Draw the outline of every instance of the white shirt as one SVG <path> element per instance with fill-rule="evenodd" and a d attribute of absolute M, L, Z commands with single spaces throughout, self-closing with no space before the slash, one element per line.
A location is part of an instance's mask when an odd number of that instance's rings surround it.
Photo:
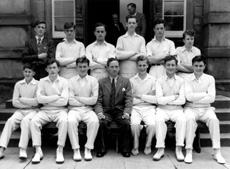
<path fill-rule="evenodd" d="M 97 65 L 95 64 L 100 64 L 104 66 L 106 66 L 108 58 L 115 58 L 115 47 L 111 44 L 104 41 L 102 44 L 97 43 L 97 41 L 94 42 L 87 46 L 86 51 L 86 55 L 87 57 L 90 61 L 90 66 Z M 94 61 L 95 57 L 97 61 L 96 62 Z"/>
<path fill-rule="evenodd" d="M 82 42 L 81 42 L 74 40 L 73 42 L 69 43 L 65 38 L 64 41 L 58 44 L 56 50 L 56 58 L 60 63 L 62 66 L 59 73 L 61 77 L 67 78 L 68 79 L 78 74 L 77 70 L 76 69 L 76 63 L 74 62 L 70 64 L 67 63 L 74 58 L 76 59 L 85 55 L 85 48 Z"/>
<path fill-rule="evenodd" d="M 39 103 L 43 104 L 43 107 L 40 109 L 53 110 L 61 109 L 66 108 L 63 106 L 66 106 L 68 101 L 68 80 L 65 79 L 65 78 L 58 76 L 56 80 L 53 82 L 52 83 L 50 79 L 48 75 L 47 77 L 40 79 L 37 92 L 37 99 Z"/>
<path fill-rule="evenodd" d="M 173 76 L 175 77 L 169 78 L 165 73 L 165 75 L 158 79 L 157 78 L 156 87 L 156 94 L 158 105 L 159 103 L 158 107 L 169 110 L 174 110 L 178 108 L 181 108 L 181 105 L 185 104 L 184 84 L 184 80 L 180 77 L 176 75 Z M 176 99 L 176 95 L 179 95 L 178 99 L 177 97 Z"/>
<path fill-rule="evenodd" d="M 213 103 L 215 100 L 216 91 L 215 88 L 215 80 L 213 76 L 206 74 L 202 73 L 204 74 L 198 79 L 197 80 L 195 76 L 194 73 L 189 75 L 185 78 L 185 95 L 187 100 L 186 105 L 186 106 L 196 108 L 206 108 L 210 107 L 210 103 Z"/>
<path fill-rule="evenodd" d="M 175 55 L 176 53 L 175 46 L 174 42 L 168 39 L 164 38 L 163 38 L 161 42 L 156 39 L 156 37 L 154 37 L 151 41 L 147 43 L 146 47 L 147 53 L 147 55 L 158 59 L 164 59 L 166 56 L 171 55 Z"/>
<path fill-rule="evenodd" d="M 12 103 L 13 101 L 13 106 L 19 108 L 31 108 L 37 106 L 38 106 L 37 98 L 36 97 L 36 93 L 38 85 L 38 81 L 33 78 L 29 84 L 26 83 L 25 79 L 18 81 L 15 85 L 14 89 Z"/>
<path fill-rule="evenodd" d="M 69 80 L 69 108 L 77 109 L 77 107 L 85 107 L 93 109 L 93 105 L 95 105 L 97 101 L 98 98 L 98 94 L 99 84 L 96 78 L 87 75 L 83 78 L 82 78 L 78 75 Z"/>
<path fill-rule="evenodd" d="M 148 94 L 148 93 L 153 92 L 155 92 L 155 82 L 156 82 L 155 78 L 148 74 L 147 75 L 143 80 L 137 74 L 137 75 L 136 75 L 130 79 L 130 81 L 132 89 L 132 93 L 135 94 L 141 94 L 141 98 L 140 99 L 136 98 L 133 98 L 133 105 L 136 106 L 144 106 L 149 105 L 153 106 L 153 104 L 156 104 L 156 98 L 155 94 L 153 95 Z"/>

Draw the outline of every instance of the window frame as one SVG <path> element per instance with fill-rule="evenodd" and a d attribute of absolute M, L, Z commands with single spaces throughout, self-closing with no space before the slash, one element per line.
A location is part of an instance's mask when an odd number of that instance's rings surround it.
<path fill-rule="evenodd" d="M 75 6 L 76 4 L 75 0 L 52 0 L 52 37 L 55 38 L 65 38 L 66 36 L 64 32 L 65 31 L 55 31 L 55 18 L 56 16 L 54 15 L 55 11 L 55 2 L 73 2 L 73 14 L 74 12 L 73 19 L 73 23 L 76 24 L 76 10 Z M 63 16 L 59 16 L 57 17 L 61 17 Z M 69 15 L 68 17 L 70 17 Z"/>
<path fill-rule="evenodd" d="M 186 23 L 187 19 L 187 0 L 183 0 L 184 2 L 184 8 L 183 23 L 183 30 L 178 31 L 172 30 L 174 31 L 166 30 L 165 31 L 165 36 L 171 38 L 175 38 L 182 37 L 182 35 L 186 29 L 187 21 Z M 165 18 L 164 11 L 165 11 L 164 7 L 165 1 L 170 1 L 168 0 L 162 0 L 162 19 L 165 20 Z"/>

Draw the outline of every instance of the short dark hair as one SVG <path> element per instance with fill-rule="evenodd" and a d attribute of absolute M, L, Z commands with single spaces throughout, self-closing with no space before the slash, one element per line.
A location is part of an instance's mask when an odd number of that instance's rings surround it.
<path fill-rule="evenodd" d="M 139 61 L 145 61 L 146 59 L 148 66 L 150 64 L 148 58 L 146 56 L 142 55 L 140 56 L 136 59 L 136 63 L 137 65 Z"/>
<path fill-rule="evenodd" d="M 207 61 L 205 60 L 207 60 L 205 55 L 203 54 L 202 54 L 200 55 L 195 56 L 192 60 L 192 65 L 196 62 L 203 62 L 205 66 Z"/>
<path fill-rule="evenodd" d="M 153 23 L 153 27 L 154 29 L 156 25 L 159 24 L 163 24 L 165 28 L 165 21 L 163 19 L 159 18 L 155 18 Z"/>
<path fill-rule="evenodd" d="M 176 66 L 178 63 L 178 59 L 177 61 L 176 55 L 168 55 L 170 56 L 166 56 L 164 60 L 164 64 L 166 64 L 168 61 L 175 60 Z"/>
<path fill-rule="evenodd" d="M 126 21 L 127 23 L 129 19 L 135 18 L 137 23 L 137 18 L 134 16 L 129 15 L 129 16 L 126 17 Z"/>
<path fill-rule="evenodd" d="M 28 69 L 30 69 L 35 72 L 35 65 L 32 63 L 28 62 L 24 64 L 23 65 L 23 70 Z"/>
<path fill-rule="evenodd" d="M 107 30 L 107 26 L 104 24 L 99 22 L 95 24 L 94 25 L 94 31 L 95 31 L 97 27 L 104 27 L 106 32 Z"/>
<path fill-rule="evenodd" d="M 131 3 L 127 4 L 127 7 L 131 6 L 131 7 L 136 9 L 136 4 L 134 3 Z"/>
<path fill-rule="evenodd" d="M 184 40 L 186 36 L 187 35 L 188 35 L 192 37 L 196 36 L 195 35 L 195 31 L 193 30 L 186 30 L 183 34 L 182 36 Z"/>
<path fill-rule="evenodd" d="M 107 61 L 107 67 L 109 67 L 110 63 L 113 61 L 117 61 L 119 64 L 119 60 L 116 58 L 109 58 Z"/>
<path fill-rule="evenodd" d="M 82 56 L 82 57 L 77 58 L 76 63 L 77 66 L 78 64 L 79 63 L 87 63 L 88 67 L 90 63 L 90 62 L 88 58 L 86 56 Z"/>
<path fill-rule="evenodd" d="M 34 29 L 37 25 L 41 24 L 45 24 L 46 27 L 46 22 L 41 20 L 36 20 L 33 25 L 34 27 Z"/>
<path fill-rule="evenodd" d="M 49 58 L 51 59 L 48 59 L 46 63 L 46 67 L 47 67 L 52 64 L 55 63 L 56 63 L 59 68 L 60 66 L 60 62 L 54 58 Z"/>
<path fill-rule="evenodd" d="M 75 26 L 73 22 L 66 22 L 64 25 L 64 30 L 67 29 L 74 28 L 75 30 Z"/>

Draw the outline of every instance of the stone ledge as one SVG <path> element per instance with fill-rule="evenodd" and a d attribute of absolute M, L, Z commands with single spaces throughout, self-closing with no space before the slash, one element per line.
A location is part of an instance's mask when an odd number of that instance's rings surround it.
<path fill-rule="evenodd" d="M 206 14 L 205 13 L 203 20 L 203 25 L 216 23 L 217 24 L 230 23 L 230 12 L 214 12 Z"/>
<path fill-rule="evenodd" d="M 204 48 L 204 52 L 208 57 L 212 57 L 221 58 L 219 57 L 226 58 L 230 58 L 230 48 L 228 47 L 222 48 L 224 47 L 220 48 L 216 47 L 217 48 Z"/>

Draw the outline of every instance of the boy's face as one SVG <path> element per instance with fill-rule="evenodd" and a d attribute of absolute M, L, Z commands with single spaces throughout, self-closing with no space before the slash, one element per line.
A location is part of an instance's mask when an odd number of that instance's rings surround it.
<path fill-rule="evenodd" d="M 78 63 L 77 66 L 78 67 L 76 67 L 80 77 L 85 77 L 87 74 L 89 69 L 89 65 L 86 63 Z"/>
<path fill-rule="evenodd" d="M 194 44 L 194 36 L 186 35 L 184 39 L 183 40 L 186 47 L 192 47 Z"/>
<path fill-rule="evenodd" d="M 73 27 L 72 28 L 66 29 L 64 31 L 65 35 L 66 33 L 66 38 L 70 39 L 74 39 L 75 37 L 75 31 Z"/>
<path fill-rule="evenodd" d="M 40 37 L 44 36 L 46 29 L 46 25 L 43 23 L 38 24 L 34 29 L 36 34 L 36 36 L 40 36 Z"/>
<path fill-rule="evenodd" d="M 127 24 L 127 26 L 128 30 L 134 32 L 137 26 L 137 22 L 135 18 L 129 18 Z"/>
<path fill-rule="evenodd" d="M 98 28 L 97 26 L 94 32 L 94 34 L 96 38 L 96 40 L 100 41 L 104 41 L 105 40 L 106 32 L 104 26 L 99 26 Z"/>
<path fill-rule="evenodd" d="M 120 69 L 119 64 L 119 62 L 115 60 L 111 62 L 110 62 L 108 67 L 107 68 L 108 72 L 111 77 L 116 77 L 118 74 Z"/>
<path fill-rule="evenodd" d="M 154 30 L 156 38 L 157 37 L 163 37 L 164 36 L 165 28 L 163 23 L 159 24 L 156 24 Z"/>
<path fill-rule="evenodd" d="M 55 61 L 54 63 L 47 66 L 46 70 L 48 73 L 50 77 L 56 77 L 57 76 L 60 69 Z"/>
<path fill-rule="evenodd" d="M 171 60 L 169 62 L 168 60 L 165 64 L 166 72 L 167 75 L 174 75 L 177 69 L 177 65 L 175 60 Z"/>
<path fill-rule="evenodd" d="M 33 77 L 35 74 L 35 73 L 32 69 L 26 68 L 23 70 L 23 74 L 26 81 L 31 81 Z"/>
<path fill-rule="evenodd" d="M 194 62 L 192 66 L 193 66 L 194 74 L 200 76 L 198 75 L 202 75 L 204 71 L 205 67 L 205 66 L 204 62 L 200 61 L 201 62 Z"/>
<path fill-rule="evenodd" d="M 147 71 L 148 65 L 147 60 L 143 60 L 145 61 L 138 61 L 137 65 L 138 71 L 139 74 L 143 75 L 147 73 Z"/>

